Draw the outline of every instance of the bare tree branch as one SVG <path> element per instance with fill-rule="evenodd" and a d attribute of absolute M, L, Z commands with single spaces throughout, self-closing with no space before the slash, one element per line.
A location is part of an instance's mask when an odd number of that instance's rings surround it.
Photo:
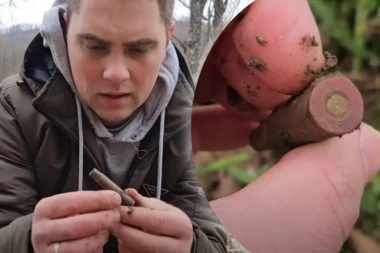
<path fill-rule="evenodd" d="M 197 10 L 192 10 L 190 6 L 185 2 L 182 0 L 178 0 L 178 2 L 180 2 L 184 7 L 188 8 L 191 12 L 194 11 L 194 13 L 202 17 L 203 20 L 208 21 L 210 20 L 204 16 L 203 13 L 197 12 Z"/>
<path fill-rule="evenodd" d="M 184 50 L 187 55 L 190 68 L 193 74 L 197 77 L 198 70 L 202 63 L 205 57 L 205 52 L 207 52 L 225 25 L 225 20 L 226 14 L 232 14 L 236 9 L 236 7 L 240 0 L 192 0 L 186 1 L 182 0 L 178 0 L 181 4 L 190 9 L 190 22 L 189 26 L 190 28 L 187 39 L 182 43 L 184 46 Z"/>

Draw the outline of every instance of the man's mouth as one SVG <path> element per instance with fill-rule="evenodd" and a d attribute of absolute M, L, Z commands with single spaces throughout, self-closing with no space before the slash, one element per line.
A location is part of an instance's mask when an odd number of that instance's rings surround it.
<path fill-rule="evenodd" d="M 131 97 L 131 93 L 100 93 L 99 95 L 102 101 L 103 100 L 107 105 L 108 106 L 117 107 L 126 105 L 126 104 L 130 103 Z"/>
<path fill-rule="evenodd" d="M 119 98 L 127 96 L 129 96 L 132 94 L 128 93 L 100 93 L 101 97 L 102 96 L 113 98 Z"/>

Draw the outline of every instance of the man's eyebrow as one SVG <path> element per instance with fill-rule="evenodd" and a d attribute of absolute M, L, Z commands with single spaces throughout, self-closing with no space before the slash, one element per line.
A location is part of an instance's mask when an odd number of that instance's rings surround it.
<path fill-rule="evenodd" d="M 158 44 L 158 41 L 154 39 L 148 38 L 145 38 L 141 39 L 134 41 L 123 43 L 123 46 L 126 47 L 149 47 L 154 46 Z"/>
<path fill-rule="evenodd" d="M 126 47 L 150 47 L 154 46 L 158 44 L 158 42 L 156 39 L 148 38 L 143 38 L 134 41 L 128 42 L 123 43 L 123 46 Z M 81 34 L 76 35 L 81 39 L 101 44 L 110 45 L 111 43 L 96 36 L 96 35 L 89 33 L 85 33 Z"/>
<path fill-rule="evenodd" d="M 87 33 L 83 33 L 85 34 L 78 34 L 77 36 L 81 39 L 82 39 L 93 42 L 101 44 L 110 45 L 111 43 L 100 38 L 93 34 Z"/>

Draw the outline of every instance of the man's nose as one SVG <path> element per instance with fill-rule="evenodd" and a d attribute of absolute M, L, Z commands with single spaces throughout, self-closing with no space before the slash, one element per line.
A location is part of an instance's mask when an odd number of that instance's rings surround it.
<path fill-rule="evenodd" d="M 105 79 L 109 81 L 114 84 L 118 84 L 130 78 L 130 73 L 126 61 L 120 57 L 110 59 L 107 63 L 104 70 L 103 77 Z"/>

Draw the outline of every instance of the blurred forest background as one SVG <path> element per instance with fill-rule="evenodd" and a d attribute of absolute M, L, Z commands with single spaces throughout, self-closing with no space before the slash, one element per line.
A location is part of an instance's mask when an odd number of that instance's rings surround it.
<path fill-rule="evenodd" d="M 335 54 L 340 60 L 339 69 L 349 77 L 350 77 L 360 90 L 363 96 L 365 104 L 365 110 L 364 121 L 372 125 L 380 131 L 380 0 L 333 1 L 319 0 L 311 0 L 309 2 L 320 29 L 325 49 Z M 362 201 L 360 217 L 356 225 L 356 229 L 352 233 L 349 242 L 347 242 L 344 248 L 344 252 L 356 252 L 360 253 L 369 252 L 380 252 L 379 244 L 380 240 L 380 175 L 379 172 L 372 182 L 366 187 Z"/>
<path fill-rule="evenodd" d="M 365 103 L 365 121 L 380 130 L 380 0 L 308 0 L 320 30 L 325 50 L 330 52 L 338 57 L 339 61 L 338 69 L 352 79 L 362 93 Z M 222 30 L 235 15 L 252 1 L 234 0 L 177 0 L 176 6 L 180 6 L 182 10 L 187 9 L 186 13 L 176 18 L 177 26 L 174 39 L 181 45 L 182 51 L 186 54 L 191 71 L 196 79 L 208 52 Z M 219 198 L 234 193 L 257 178 L 275 163 L 279 156 L 269 151 L 257 152 L 248 147 L 224 152 L 199 152 L 195 155 L 195 159 L 201 181 L 207 196 L 210 200 Z M 380 252 L 380 173 L 366 188 L 362 201 L 360 217 L 349 239 L 343 247 L 342 252 L 353 253 Z M 6 26 L 0 16 L 0 81 L 7 76 L 18 72 L 25 48 L 38 31 L 38 25 L 34 24 L 21 23 L 11 26 Z M 0 8 L 7 8 L 10 13 L 19 8 L 28 0 L 0 0 Z M 32 3 L 46 0 L 30 0 Z"/>

